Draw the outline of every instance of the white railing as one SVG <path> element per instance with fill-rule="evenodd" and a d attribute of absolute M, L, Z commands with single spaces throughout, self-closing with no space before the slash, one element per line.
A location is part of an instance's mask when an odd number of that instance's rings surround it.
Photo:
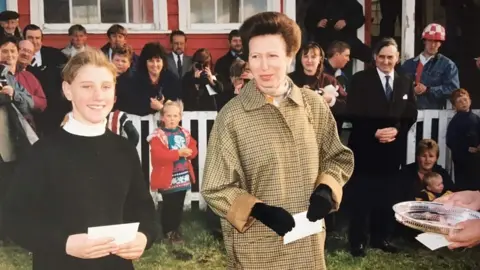
<path fill-rule="evenodd" d="M 446 133 L 448 125 L 455 113 L 453 110 L 423 110 L 418 113 L 417 123 L 413 125 L 409 132 L 407 150 L 407 164 L 415 161 L 416 137 L 417 125 L 423 124 L 423 138 L 431 138 L 432 130 L 432 119 L 439 119 L 438 132 L 438 142 L 440 150 L 440 155 L 438 163 L 452 173 L 453 166 L 451 161 L 450 152 L 446 144 Z M 203 179 L 203 172 L 206 156 L 208 132 L 207 123 L 209 121 L 215 120 L 217 113 L 213 111 L 211 112 L 185 112 L 183 116 L 182 126 L 188 130 L 191 130 L 191 120 L 198 120 L 198 133 L 192 135 L 198 140 L 198 174 L 197 181 L 199 189 Z M 159 120 L 159 114 L 141 117 L 134 115 L 129 115 L 129 117 L 140 134 L 140 139 L 145 138 L 148 134 L 142 134 L 142 122 L 147 123 L 149 133 L 155 129 Z M 201 209 L 205 208 L 206 204 L 198 191 L 191 191 L 186 194 L 185 205 L 187 208 L 191 206 L 191 202 L 198 202 Z M 144 139 L 137 146 L 137 151 L 142 159 L 142 145 L 147 143 Z M 161 200 L 160 194 L 152 194 L 155 201 Z M 150 159 L 146 160 L 142 160 L 142 163 L 149 162 L 150 174 L 151 170 Z M 480 115 L 480 110 L 475 110 L 476 115 Z"/>

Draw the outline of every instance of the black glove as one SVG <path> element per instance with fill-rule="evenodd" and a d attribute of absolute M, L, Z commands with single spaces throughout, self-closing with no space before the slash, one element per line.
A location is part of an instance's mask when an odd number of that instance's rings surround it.
<path fill-rule="evenodd" d="M 252 209 L 251 216 L 255 218 L 274 231 L 280 236 L 284 236 L 288 232 L 292 230 L 295 225 L 294 217 L 291 214 L 281 207 L 269 206 L 263 203 L 256 203 Z"/>
<path fill-rule="evenodd" d="M 320 184 L 313 192 L 310 198 L 310 203 L 307 214 L 307 218 L 312 222 L 318 221 L 328 215 L 333 208 L 334 204 L 332 197 L 332 190 L 328 185 Z"/>

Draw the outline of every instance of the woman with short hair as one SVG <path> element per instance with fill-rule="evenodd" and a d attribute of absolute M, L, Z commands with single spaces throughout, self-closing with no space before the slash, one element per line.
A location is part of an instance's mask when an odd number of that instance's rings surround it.
<path fill-rule="evenodd" d="M 246 20 L 240 29 L 244 49 L 253 78 L 241 90 L 238 96 L 227 103 L 218 114 L 210 135 L 204 172 L 202 195 L 215 213 L 222 217 L 223 234 L 228 258 L 228 269 L 316 269 L 326 269 L 324 254 L 325 230 L 287 244 L 283 243 L 283 237 L 296 226 L 293 215 L 301 213 L 312 222 L 319 221 L 323 225 L 322 219 L 329 213 L 338 209 L 342 196 L 342 187 L 353 172 L 353 153 L 341 144 L 336 128 L 336 124 L 328 106 L 320 96 L 309 89 L 298 88 L 287 76 L 287 70 L 300 46 L 301 33 L 297 24 L 285 15 L 277 12 L 263 12 L 255 15 Z"/>

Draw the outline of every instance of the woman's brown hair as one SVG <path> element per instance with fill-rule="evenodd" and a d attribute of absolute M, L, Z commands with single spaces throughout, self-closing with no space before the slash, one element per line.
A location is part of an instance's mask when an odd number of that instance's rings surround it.
<path fill-rule="evenodd" d="M 430 139 L 422 139 L 418 144 L 416 151 L 416 155 L 417 157 L 421 156 L 426 152 L 427 152 L 431 151 L 435 153 L 438 159 L 440 153 L 439 152 L 439 147 L 437 143 L 434 140 Z"/>
<path fill-rule="evenodd" d="M 65 66 L 62 71 L 62 76 L 64 81 L 70 84 L 72 83 L 77 75 L 79 70 L 83 67 L 87 65 L 92 65 L 98 67 L 104 67 L 111 72 L 113 76 L 113 80 L 116 81 L 117 71 L 116 73 L 116 68 L 113 63 L 108 60 L 104 53 L 97 49 L 89 48 L 77 54 L 70 59 Z"/>
<path fill-rule="evenodd" d="M 294 57 L 300 48 L 301 42 L 301 31 L 296 22 L 283 13 L 275 12 L 263 12 L 252 16 L 244 21 L 239 30 L 242 41 L 244 54 L 249 55 L 249 43 L 251 39 L 257 36 L 272 35 L 280 35 L 286 44 L 286 54 L 290 57 Z"/>
<path fill-rule="evenodd" d="M 193 55 L 192 58 L 192 62 L 195 64 L 200 64 L 204 67 L 208 66 L 213 73 L 213 59 L 211 54 L 208 49 L 204 48 L 200 48 L 202 49 L 198 49 Z"/>
<path fill-rule="evenodd" d="M 302 47 L 300 51 L 302 57 L 306 55 L 310 52 L 313 51 L 315 54 L 317 50 L 319 55 L 321 59 L 316 71 L 315 75 L 319 80 L 324 70 L 324 65 L 325 53 L 324 51 L 318 43 L 314 42 L 310 42 L 302 46 Z M 303 67 L 302 65 L 302 69 L 303 71 Z"/>

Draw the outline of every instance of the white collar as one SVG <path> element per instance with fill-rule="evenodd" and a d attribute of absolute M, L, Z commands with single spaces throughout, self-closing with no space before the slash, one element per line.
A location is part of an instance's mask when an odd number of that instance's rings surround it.
<path fill-rule="evenodd" d="M 419 57 L 420 60 L 423 65 L 424 65 L 436 55 L 432 55 L 428 57 L 426 57 L 422 52 Z"/>
<path fill-rule="evenodd" d="M 391 82 L 394 78 L 394 70 L 393 70 L 389 73 L 387 74 L 383 72 L 379 69 L 377 67 L 377 71 L 381 79 L 385 79 L 386 76 L 390 76 L 390 80 Z"/>
<path fill-rule="evenodd" d="M 107 122 L 106 118 L 102 123 L 93 125 L 87 125 L 78 121 L 78 120 L 74 119 L 72 111 L 67 115 L 68 121 L 63 125 L 63 129 L 69 133 L 80 136 L 88 137 L 92 137 L 99 136 L 104 134 L 106 130 L 106 120 Z"/>
<path fill-rule="evenodd" d="M 179 57 L 181 59 L 179 60 L 183 60 L 183 55 L 185 54 L 181 53 L 183 54 L 177 54 L 174 52 L 172 52 L 173 57 L 174 55 L 174 60 L 177 61 L 178 61 Z"/>

